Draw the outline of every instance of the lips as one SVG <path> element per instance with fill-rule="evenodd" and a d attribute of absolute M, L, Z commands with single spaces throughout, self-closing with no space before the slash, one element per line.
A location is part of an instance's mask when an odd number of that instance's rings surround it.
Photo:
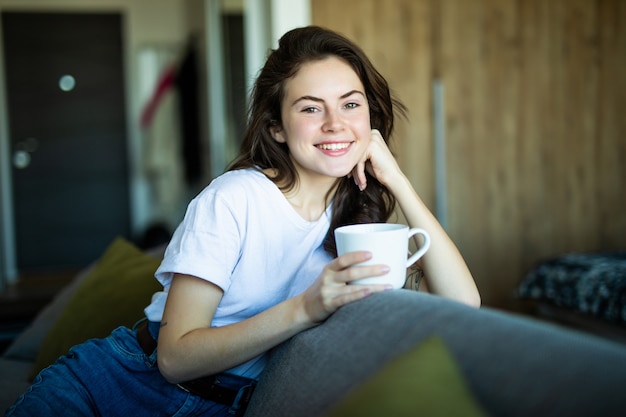
<path fill-rule="evenodd" d="M 337 151 L 347 149 L 351 144 L 351 142 L 345 142 L 341 143 L 325 143 L 316 145 L 316 147 L 322 150 L 331 151 Z"/>

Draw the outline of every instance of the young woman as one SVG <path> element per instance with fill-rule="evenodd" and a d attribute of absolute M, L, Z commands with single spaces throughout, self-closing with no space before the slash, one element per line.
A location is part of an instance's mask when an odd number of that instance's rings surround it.
<path fill-rule="evenodd" d="M 340 35 L 316 26 L 292 30 L 281 38 L 278 49 L 272 51 L 254 86 L 247 130 L 240 155 L 226 173 L 216 179 L 191 202 L 184 219 L 172 238 L 156 277 L 165 286 L 146 309 L 148 324 L 135 330 L 119 328 L 107 339 L 89 341 L 72 349 L 68 355 L 43 372 L 8 415 L 112 414 L 241 415 L 265 364 L 265 352 L 299 332 L 318 325 L 342 306 L 388 289 L 383 285 L 347 285 L 352 281 L 386 273 L 387 265 L 355 266 L 371 257 L 366 251 L 336 257 L 333 230 L 343 224 L 386 221 L 398 203 L 410 226 L 425 228 L 431 236 L 431 247 L 421 262 L 429 292 L 477 306 L 481 302 L 474 281 L 458 251 L 404 176 L 386 144 L 393 130 L 394 106 L 403 107 L 392 99 L 385 79 L 377 72 L 360 48 Z"/>

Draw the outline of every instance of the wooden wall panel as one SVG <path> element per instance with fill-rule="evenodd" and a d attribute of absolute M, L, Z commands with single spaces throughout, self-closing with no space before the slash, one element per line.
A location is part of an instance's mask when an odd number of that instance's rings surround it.
<path fill-rule="evenodd" d="M 598 15 L 598 55 L 599 65 L 598 96 L 594 137 L 595 148 L 592 157 L 596 168 L 600 171 L 597 182 L 602 185 L 595 188 L 596 192 L 592 198 L 598 206 L 598 228 L 597 232 L 600 243 L 607 248 L 617 248 L 626 249 L 626 98 L 626 2 L 617 0 L 599 2 Z"/>
<path fill-rule="evenodd" d="M 519 40 L 517 17 L 509 2 L 451 1 L 441 1 L 441 77 L 445 86 L 446 96 L 449 221 L 449 232 L 468 262 L 486 302 L 491 302 L 493 295 L 509 284 L 499 276 L 489 277 L 491 271 L 509 271 L 512 258 L 519 251 L 510 245 L 517 245 L 518 228 L 514 220 L 517 210 L 517 177 L 513 171 L 516 157 L 517 108 L 519 104 L 520 72 L 518 68 Z"/>
<path fill-rule="evenodd" d="M 619 74 L 626 57 L 624 45 L 624 2 L 577 0 L 526 1 L 492 0 L 462 2 L 447 0 L 442 3 L 441 21 L 442 77 L 446 81 L 448 105 L 450 233 L 467 259 L 488 304 L 499 305 L 509 304 L 512 290 L 527 270 L 539 260 L 566 252 L 626 249 L 626 233 L 624 207 L 625 152 L 626 130 L 622 120 L 608 118 L 622 107 L 625 93 L 624 76 Z"/>
<path fill-rule="evenodd" d="M 470 265 L 486 305 L 511 307 L 513 290 L 526 271 L 537 261 L 569 251 L 626 250 L 626 121 L 623 113 L 626 105 L 626 2 L 620 0 L 430 0 L 351 1 L 313 0 L 313 22 L 341 31 L 361 44 L 412 112 L 409 122 L 398 127 L 396 150 L 401 164 L 430 208 L 434 203 L 432 148 L 431 82 L 438 76 L 445 84 L 448 182 L 448 231 Z"/>
<path fill-rule="evenodd" d="M 400 164 L 426 203 L 432 207 L 434 203 L 434 187 L 432 157 L 432 133 L 431 112 L 432 100 L 431 83 L 433 67 L 432 40 L 433 23 L 432 18 L 432 5 L 430 0 L 394 0 L 390 1 L 370 0 L 350 0 L 344 1 L 312 0 L 312 23 L 338 31 L 358 43 L 364 50 L 377 68 L 387 79 L 394 94 L 407 105 L 409 112 L 407 121 L 398 117 L 395 133 L 392 139 L 392 149 L 397 156 Z"/>

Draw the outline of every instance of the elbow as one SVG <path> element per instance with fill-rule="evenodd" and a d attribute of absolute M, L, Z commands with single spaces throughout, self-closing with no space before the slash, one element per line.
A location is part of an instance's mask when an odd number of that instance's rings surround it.
<path fill-rule="evenodd" d="M 172 384 L 176 384 L 186 381 L 180 369 L 180 366 L 177 366 L 178 361 L 169 354 L 166 352 L 157 351 L 157 363 L 159 371 L 166 381 Z"/>
<path fill-rule="evenodd" d="M 480 293 L 472 278 L 471 285 L 466 286 L 462 289 L 458 289 L 454 297 L 458 301 L 464 304 L 474 308 L 480 308 L 482 304 L 482 301 Z"/>
<path fill-rule="evenodd" d="M 472 307 L 476 308 L 480 308 L 482 304 L 482 301 L 480 296 L 478 295 L 469 300 L 466 300 L 466 304 L 470 305 Z"/>
<path fill-rule="evenodd" d="M 459 303 L 475 308 L 480 308 L 482 304 L 481 296 L 477 290 L 472 291 L 460 291 L 455 293 L 444 295 L 442 294 L 444 297 Z"/>
<path fill-rule="evenodd" d="M 475 308 L 480 308 L 482 304 L 482 300 L 480 294 L 477 289 L 471 289 L 467 290 L 459 291 L 448 293 L 434 293 L 443 297 L 468 306 Z"/>
<path fill-rule="evenodd" d="M 458 301 L 462 302 L 462 303 L 475 308 L 480 308 L 482 303 L 482 301 L 479 293 L 476 291 L 475 293 L 471 294 L 467 294 L 461 297 Z"/>

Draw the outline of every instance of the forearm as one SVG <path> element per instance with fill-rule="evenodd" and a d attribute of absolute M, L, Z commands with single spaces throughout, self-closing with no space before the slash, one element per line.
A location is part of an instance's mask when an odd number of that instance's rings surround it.
<path fill-rule="evenodd" d="M 210 282 L 190 275 L 174 274 L 162 318 L 158 347 L 158 369 L 168 381 L 176 383 L 220 372 L 245 362 L 263 353 L 294 335 L 323 321 L 343 305 L 359 300 L 386 289 L 385 285 L 345 285 L 351 281 L 384 274 L 388 271 L 382 265 L 356 266 L 370 259 L 371 255 L 367 252 L 353 252 L 337 257 L 326 265 L 314 283 L 301 294 L 286 300 L 245 320 L 222 327 L 210 327 L 222 298 L 223 290 Z"/>
<path fill-rule="evenodd" d="M 396 198 L 399 206 L 410 227 L 417 227 L 425 229 L 429 233 L 431 240 L 431 246 L 422 259 L 422 265 L 424 272 L 424 276 L 430 292 L 475 306 L 480 306 L 480 296 L 472 276 L 462 256 L 443 228 L 420 198 L 406 177 L 402 175 L 392 182 L 389 188 Z"/>
<path fill-rule="evenodd" d="M 173 342 L 167 343 L 163 346 L 159 345 L 159 369 L 166 379 L 173 383 L 181 382 L 224 371 L 247 361 L 265 352 L 299 332 L 315 325 L 302 314 L 297 298 L 292 298 L 241 322 L 221 327 L 196 328 Z"/>

